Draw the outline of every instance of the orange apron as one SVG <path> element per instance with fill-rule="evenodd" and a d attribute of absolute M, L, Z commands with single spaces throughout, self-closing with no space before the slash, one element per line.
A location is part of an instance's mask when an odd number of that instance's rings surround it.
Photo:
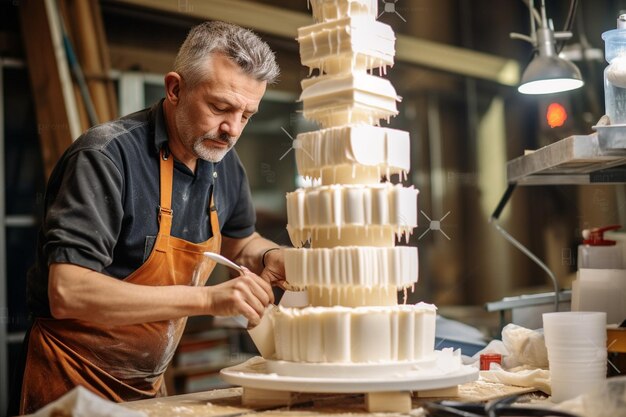
<path fill-rule="evenodd" d="M 20 403 L 20 413 L 30 413 L 55 400 L 76 386 L 81 385 L 107 399 L 118 402 L 156 397 L 166 395 L 163 374 L 171 360 L 182 335 L 187 318 L 139 324 L 118 326 L 108 326 L 80 320 L 61 320 L 50 318 L 39 318 L 34 321 L 29 340 Z M 181 285 L 204 285 L 215 264 L 202 255 L 206 251 L 220 253 L 221 237 L 216 209 L 211 196 L 210 219 L 213 236 L 203 243 L 195 244 L 170 235 L 172 219 L 171 201 L 174 163 L 173 158 L 162 150 L 160 161 L 160 197 L 159 230 L 153 250 L 146 262 L 123 280 L 129 283 L 152 286 Z"/>

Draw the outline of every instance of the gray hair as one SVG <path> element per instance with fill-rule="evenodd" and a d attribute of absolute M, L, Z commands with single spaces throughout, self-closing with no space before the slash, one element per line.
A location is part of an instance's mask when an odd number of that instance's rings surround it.
<path fill-rule="evenodd" d="M 212 21 L 203 23 L 192 28 L 177 54 L 174 64 L 174 70 L 180 74 L 190 86 L 195 85 L 205 77 L 208 71 L 206 64 L 212 53 L 222 53 L 237 63 L 244 73 L 259 81 L 265 81 L 269 84 L 273 84 L 279 75 L 280 71 L 276 61 L 274 53 L 267 44 L 251 31 L 235 25 L 219 21 Z"/>

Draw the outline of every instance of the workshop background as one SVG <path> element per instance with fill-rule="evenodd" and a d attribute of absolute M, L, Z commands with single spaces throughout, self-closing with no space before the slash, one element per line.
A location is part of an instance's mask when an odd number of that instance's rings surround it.
<path fill-rule="evenodd" d="M 604 113 L 602 74 L 605 64 L 601 33 L 614 28 L 626 1 L 580 1 L 572 27 L 574 35 L 561 51 L 581 69 L 585 87 L 570 92 L 541 96 L 524 96 L 516 90 L 521 73 L 533 55 L 530 44 L 509 38 L 509 32 L 529 33 L 529 10 L 522 0 L 399 0 L 379 2 L 380 20 L 392 26 L 398 37 L 396 63 L 387 74 L 402 99 L 398 115 L 388 125 L 411 132 L 411 168 L 407 183 L 419 188 L 419 225 L 408 243 L 419 248 L 420 280 L 409 300 L 435 303 L 443 315 L 477 326 L 489 336 L 499 332 L 498 313 L 487 313 L 483 304 L 510 296 L 551 291 L 553 287 L 544 271 L 509 243 L 488 222 L 507 186 L 506 164 L 510 159 L 574 134 L 587 134 Z M 246 129 L 236 148 L 247 170 L 257 211 L 259 232 L 281 244 L 289 244 L 284 194 L 297 186 L 294 152 L 289 152 L 296 134 L 315 128 L 299 114 L 300 80 L 308 76 L 308 69 L 300 64 L 295 28 L 312 23 L 306 0 L 1 0 L 0 5 L 0 166 L 0 319 L 0 409 L 5 409 L 12 366 L 29 323 L 25 293 L 26 271 L 34 260 L 36 236 L 47 176 L 64 149 L 86 128 L 151 105 L 163 96 L 163 75 L 171 69 L 177 49 L 192 26 L 206 20 L 224 20 L 256 30 L 275 50 L 282 73 L 279 83 L 269 88 L 258 113 Z M 576 269 L 575 253 L 584 228 L 613 224 L 626 224 L 626 195 L 624 185 L 578 185 L 519 187 L 501 215 L 500 224 L 548 265 L 563 288 L 570 288 Z M 224 366 L 244 360 L 252 351 L 240 331 L 206 318 L 192 321 L 167 379 L 172 394 L 223 386 L 216 373 Z M 547 0 L 547 14 L 558 31 L 564 25 L 571 1 Z M 567 116 L 561 126 L 550 127 L 546 117 L 549 104 L 561 104 Z M 72 66 L 79 65 L 94 109 L 87 105 Z M 77 58 L 69 60 L 63 49 L 63 38 L 71 44 Z M 225 278 L 226 272 L 220 269 L 210 283 Z"/>

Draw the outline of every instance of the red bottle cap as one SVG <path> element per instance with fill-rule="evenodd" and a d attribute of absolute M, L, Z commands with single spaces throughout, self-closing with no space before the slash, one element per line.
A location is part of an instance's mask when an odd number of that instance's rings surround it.
<path fill-rule="evenodd" d="M 486 371 L 490 370 L 490 364 L 493 363 L 501 364 L 502 356 L 501 354 L 497 353 L 490 353 L 488 354 L 481 354 L 480 357 L 480 370 L 482 371 Z"/>
<path fill-rule="evenodd" d="M 604 239 L 604 233 L 607 231 L 620 229 L 622 225 L 612 225 L 599 228 L 587 229 L 583 230 L 582 234 L 583 238 L 583 244 L 594 246 L 612 246 L 616 244 L 616 241 Z"/>

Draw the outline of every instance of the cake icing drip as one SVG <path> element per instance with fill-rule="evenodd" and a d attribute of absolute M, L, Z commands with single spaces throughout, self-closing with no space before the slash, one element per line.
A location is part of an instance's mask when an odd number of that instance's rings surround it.
<path fill-rule="evenodd" d="M 336 74 L 358 70 L 372 70 L 379 67 L 379 73 L 384 73 L 387 66 L 392 66 L 394 62 L 395 45 L 395 36 L 390 26 L 361 17 L 347 17 L 341 19 L 316 24 L 298 29 L 298 39 L 302 64 L 328 74 Z"/>
<path fill-rule="evenodd" d="M 335 184 L 338 178 L 342 182 L 367 184 L 380 182 L 381 175 L 389 178 L 393 174 L 399 175 L 401 179 L 406 178 L 406 173 L 410 167 L 410 145 L 408 132 L 387 128 L 377 127 L 366 125 L 350 125 L 299 134 L 297 138 L 299 145 L 296 149 L 296 161 L 299 174 L 306 177 L 322 178 L 323 184 Z"/>
<path fill-rule="evenodd" d="M 303 102 L 303 116 L 308 119 L 316 121 L 326 128 L 359 123 L 378 125 L 381 120 L 388 120 L 398 114 L 396 103 L 400 98 L 389 81 L 383 78 L 368 74 L 364 71 L 356 71 L 351 73 L 334 75 L 323 75 L 303 80 L 302 84 L 303 90 L 299 100 Z"/>
<path fill-rule="evenodd" d="M 355 308 L 335 307 L 310 307 L 302 309 L 280 308 L 274 310 L 272 317 L 274 323 L 276 359 L 301 362 L 348 362 L 359 363 L 368 362 L 411 361 L 431 357 L 434 351 L 434 340 L 436 309 L 433 305 L 421 303 L 417 305 L 386 307 L 359 307 Z"/>
<path fill-rule="evenodd" d="M 356 228 L 361 232 L 359 238 L 366 238 L 371 234 L 374 238 L 387 232 L 395 233 L 399 237 L 410 234 L 417 225 L 417 202 L 418 190 L 412 187 L 405 187 L 386 183 L 373 185 L 334 185 L 299 189 L 286 195 L 288 222 L 287 228 L 293 244 L 298 247 L 310 240 L 326 236 L 327 240 L 333 237 L 340 240 L 343 229 Z"/>
<path fill-rule="evenodd" d="M 339 288 L 362 287 L 394 287 L 394 295 L 397 288 L 411 287 L 418 279 L 418 248 L 405 246 L 387 248 L 365 247 L 357 247 L 339 247 L 331 249 L 287 249 L 284 252 L 286 277 L 290 285 L 299 289 L 304 289 L 310 286 L 322 286 Z"/>
<path fill-rule="evenodd" d="M 309 303 L 314 306 L 325 307 L 341 306 L 348 307 L 379 306 L 397 306 L 398 296 L 397 286 L 380 286 L 372 287 L 341 285 L 342 286 L 330 285 L 332 286 L 324 285 L 320 286 L 310 285 L 306 287 Z"/>

